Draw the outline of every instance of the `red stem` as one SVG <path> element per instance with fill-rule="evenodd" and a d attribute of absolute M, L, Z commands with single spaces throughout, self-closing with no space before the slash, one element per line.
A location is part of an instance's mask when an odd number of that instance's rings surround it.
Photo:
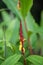
<path fill-rule="evenodd" d="M 20 41 L 22 44 L 22 54 L 24 58 L 24 65 L 26 65 L 26 60 L 25 59 L 23 47 L 24 46 L 23 42 L 24 44 L 23 38 L 24 40 L 22 29 L 22 24 L 20 20 Z M 20 9 L 20 0 L 18 0 L 19 7 Z"/>
<path fill-rule="evenodd" d="M 24 44 L 23 38 L 24 40 L 22 29 L 22 23 L 20 21 L 20 40 L 22 43 L 22 54 L 24 58 L 24 65 L 26 65 L 26 60 L 25 59 L 23 47 L 24 46 L 23 42 Z"/>
<path fill-rule="evenodd" d="M 24 40 L 22 29 L 22 23 L 20 21 L 20 41 L 22 44 L 22 54 L 24 54 L 23 51 L 23 38 Z"/>

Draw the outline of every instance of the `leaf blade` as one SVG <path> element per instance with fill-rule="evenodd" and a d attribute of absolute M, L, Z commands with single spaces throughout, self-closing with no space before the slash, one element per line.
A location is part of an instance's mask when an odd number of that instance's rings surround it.
<path fill-rule="evenodd" d="M 36 55 L 32 55 L 28 57 L 27 56 L 28 61 L 32 62 L 34 65 L 42 65 L 43 63 L 43 57 Z"/>
<path fill-rule="evenodd" d="M 11 56 L 4 61 L 1 65 L 12 65 L 16 64 L 21 57 L 20 53 L 18 56 L 18 54 L 14 54 L 16 55 Z"/>

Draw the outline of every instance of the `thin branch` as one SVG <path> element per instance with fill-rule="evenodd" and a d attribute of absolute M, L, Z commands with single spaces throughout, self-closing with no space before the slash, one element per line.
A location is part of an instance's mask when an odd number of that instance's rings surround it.
<path fill-rule="evenodd" d="M 30 44 L 30 40 L 28 36 L 28 48 L 30 52 L 31 56 L 33 54 L 32 45 Z M 24 22 L 25 28 L 27 33 L 28 33 L 27 26 L 26 27 L 26 22 Z"/>
<path fill-rule="evenodd" d="M 3 36 L 4 44 L 4 55 L 6 60 L 6 54 L 7 56 L 6 51 L 6 37 L 5 33 L 6 29 L 6 26 L 3 26 L 4 38 Z"/>

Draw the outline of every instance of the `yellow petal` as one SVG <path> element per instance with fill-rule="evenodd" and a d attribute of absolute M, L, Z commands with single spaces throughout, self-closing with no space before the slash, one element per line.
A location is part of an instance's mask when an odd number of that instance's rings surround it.
<path fill-rule="evenodd" d="M 21 52 L 22 49 L 22 45 L 19 45 L 19 49 Z"/>

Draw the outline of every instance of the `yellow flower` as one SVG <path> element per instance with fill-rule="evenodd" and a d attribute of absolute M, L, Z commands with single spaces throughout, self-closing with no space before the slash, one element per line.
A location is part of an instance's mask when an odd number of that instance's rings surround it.
<path fill-rule="evenodd" d="M 20 42 L 19 49 L 21 52 L 22 50 L 22 42 Z M 23 46 L 23 53 L 25 53 L 25 48 Z"/>
<path fill-rule="evenodd" d="M 22 48 L 22 42 L 20 42 L 19 49 L 21 52 Z"/>
<path fill-rule="evenodd" d="M 19 45 L 19 50 L 22 51 L 22 45 Z"/>

